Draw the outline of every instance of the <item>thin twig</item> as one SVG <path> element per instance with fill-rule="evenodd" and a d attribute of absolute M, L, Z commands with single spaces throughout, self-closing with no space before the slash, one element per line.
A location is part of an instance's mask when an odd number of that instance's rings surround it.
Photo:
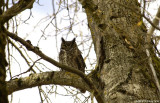
<path fill-rule="evenodd" d="M 41 58 L 37 60 L 29 67 L 29 69 L 28 70 L 24 72 L 14 76 L 12 78 L 19 76 L 28 72 L 32 70 L 33 72 L 33 67 L 37 61 L 39 61 Z"/>
<path fill-rule="evenodd" d="M 76 74 L 82 78 L 90 88 L 90 89 L 94 91 L 95 92 L 93 92 L 96 98 L 99 103 L 104 103 L 104 101 L 98 90 L 95 86 L 93 82 L 89 77 L 79 70 L 75 69 L 72 67 L 70 67 L 66 65 L 62 64 L 47 56 L 41 51 L 36 47 L 35 47 L 24 40 L 18 36 L 13 33 L 9 32 L 10 31 L 5 30 L 6 35 L 10 37 L 16 41 L 20 42 L 22 44 L 27 48 L 29 48 L 29 50 L 33 52 L 39 56 L 43 59 L 56 66 L 60 68 L 64 68 L 63 69 L 72 73 Z"/>

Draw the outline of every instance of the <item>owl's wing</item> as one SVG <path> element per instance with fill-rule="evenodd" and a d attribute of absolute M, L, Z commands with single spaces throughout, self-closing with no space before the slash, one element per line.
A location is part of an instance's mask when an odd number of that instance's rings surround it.
<path fill-rule="evenodd" d="M 81 54 L 79 54 L 76 59 L 76 61 L 78 65 L 78 69 L 84 73 L 85 73 L 85 68 L 86 66 L 83 58 Z"/>
<path fill-rule="evenodd" d="M 64 51 L 61 50 L 59 54 L 59 62 L 63 64 L 64 64 L 65 60 L 64 55 Z M 61 70 L 63 71 L 62 67 Z"/>
<path fill-rule="evenodd" d="M 59 57 L 59 62 L 62 63 L 63 58 L 63 54 L 65 54 L 61 51 L 60 50 Z"/>

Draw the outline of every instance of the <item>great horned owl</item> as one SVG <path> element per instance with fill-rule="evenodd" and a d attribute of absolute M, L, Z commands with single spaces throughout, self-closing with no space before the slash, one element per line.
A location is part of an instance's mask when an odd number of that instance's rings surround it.
<path fill-rule="evenodd" d="M 80 51 L 78 48 L 78 47 L 75 41 L 75 37 L 72 41 L 65 41 L 62 37 L 61 50 L 60 48 L 59 58 L 59 62 L 68 66 L 72 67 L 81 71 L 84 73 L 85 73 L 85 68 L 86 66 Z M 62 70 L 63 72 L 63 69 Z"/>
<path fill-rule="evenodd" d="M 72 41 L 65 41 L 62 37 L 61 50 L 60 48 L 59 58 L 59 62 L 68 66 L 72 67 L 81 71 L 84 73 L 85 73 L 85 68 L 86 66 L 80 51 L 78 48 L 78 47 L 75 41 L 75 37 Z M 81 92 L 84 93 L 85 93 L 86 90 L 84 90 L 80 89 Z M 64 71 L 63 68 L 62 71 Z"/>

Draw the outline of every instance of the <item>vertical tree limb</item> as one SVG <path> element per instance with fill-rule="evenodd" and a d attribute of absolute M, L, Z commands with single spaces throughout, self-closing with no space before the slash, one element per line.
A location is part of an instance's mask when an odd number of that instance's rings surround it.
<path fill-rule="evenodd" d="M 160 86 L 159 81 L 157 77 L 155 69 L 152 62 L 152 57 L 151 59 L 150 53 L 148 49 L 149 49 L 149 44 L 151 40 L 151 38 L 153 34 L 153 33 L 155 30 L 155 29 L 152 25 L 147 33 L 146 44 L 147 44 L 146 47 L 146 53 L 149 58 L 148 60 L 149 64 L 150 67 L 154 77 L 155 81 L 155 83 L 160 93 Z M 157 18 L 160 18 L 160 8 L 159 6 L 156 16 L 153 21 L 153 23 L 156 27 L 159 23 L 159 19 Z"/>
<path fill-rule="evenodd" d="M 7 92 L 5 78 L 6 80 L 6 68 L 4 68 L 8 65 L 7 64 L 5 57 L 5 52 L 6 38 L 4 33 L 3 32 L 2 27 L 0 27 L 0 103 L 8 103 L 8 93 Z"/>

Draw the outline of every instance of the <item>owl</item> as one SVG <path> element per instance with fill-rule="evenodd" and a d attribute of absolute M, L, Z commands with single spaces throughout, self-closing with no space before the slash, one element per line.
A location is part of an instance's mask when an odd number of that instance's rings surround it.
<path fill-rule="evenodd" d="M 75 37 L 72 41 L 65 41 L 62 37 L 61 40 L 62 40 L 61 47 L 59 55 L 59 62 L 68 66 L 72 67 L 81 71 L 84 73 L 85 73 L 85 67 L 86 67 L 85 63 L 81 54 L 81 51 L 79 50 L 77 45 L 75 41 Z M 62 71 L 64 71 L 63 68 Z"/>

